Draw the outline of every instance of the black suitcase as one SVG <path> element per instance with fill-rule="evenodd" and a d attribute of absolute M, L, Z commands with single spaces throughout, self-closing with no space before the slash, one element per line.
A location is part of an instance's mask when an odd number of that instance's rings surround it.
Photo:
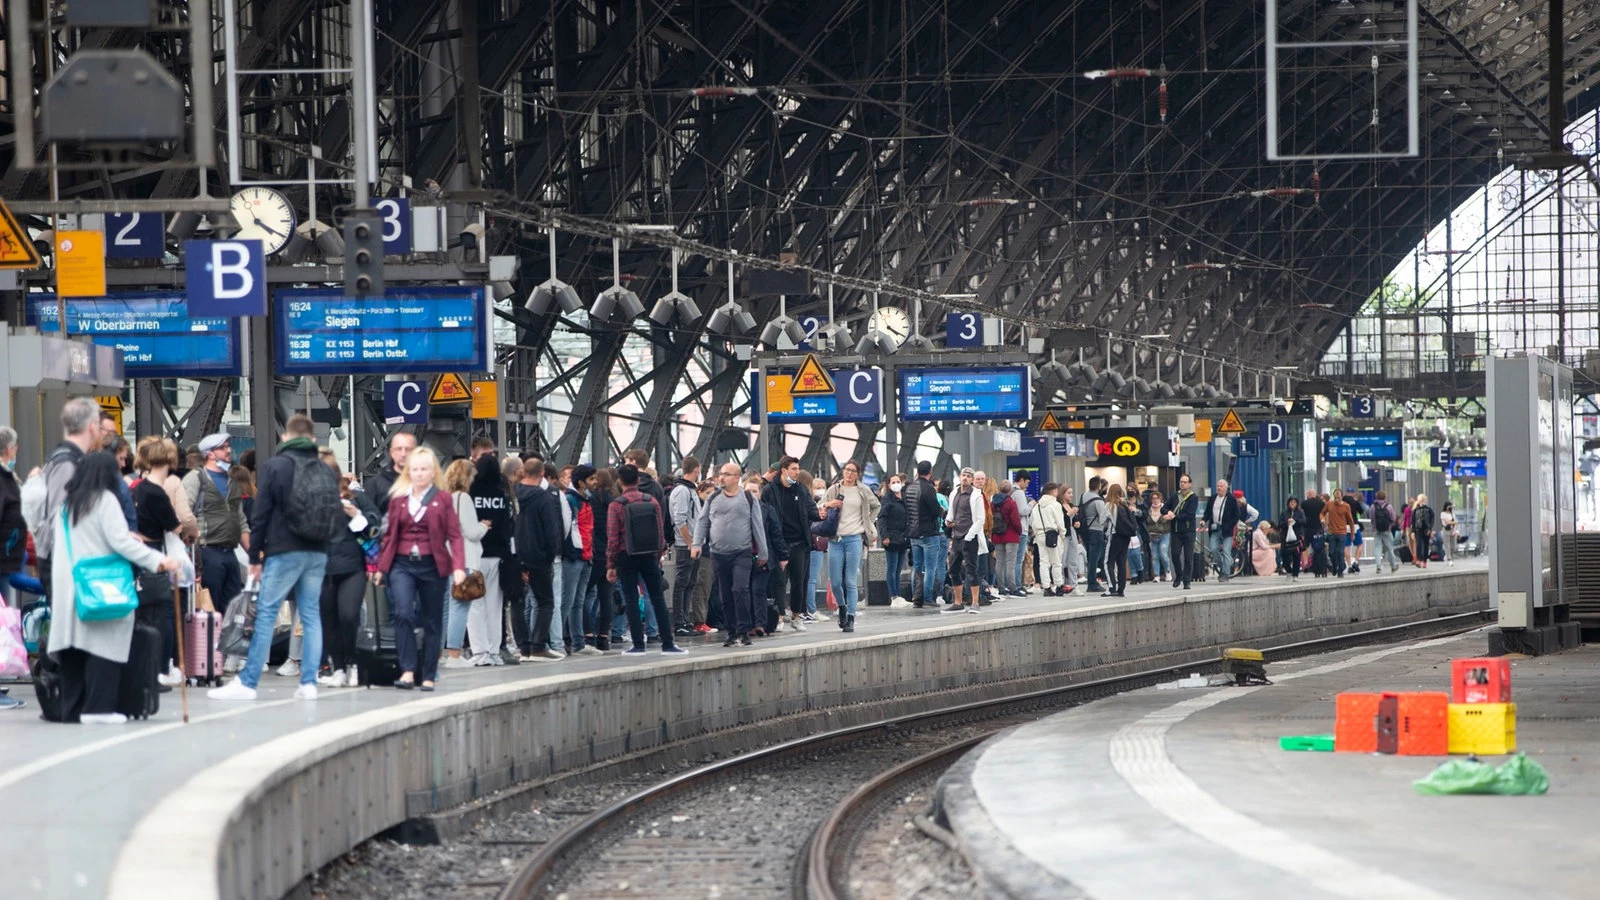
<path fill-rule="evenodd" d="M 118 688 L 116 711 L 132 719 L 150 718 L 159 711 L 160 686 L 158 681 L 163 653 L 163 639 L 160 631 L 150 625 L 135 622 L 128 658 Z"/>
<path fill-rule="evenodd" d="M 891 599 L 888 593 L 887 583 L 874 580 L 867 583 L 867 590 L 866 605 L 874 607 L 891 605 Z"/>
<path fill-rule="evenodd" d="M 369 583 L 366 588 L 365 619 L 356 639 L 356 659 L 358 683 L 365 687 L 393 685 L 400 673 L 397 646 L 389 609 L 389 596 L 385 588 Z"/>
<path fill-rule="evenodd" d="M 46 653 L 41 653 L 32 667 L 32 674 L 36 697 L 41 710 L 41 717 L 50 722 L 62 722 L 62 682 L 59 666 L 53 657 Z"/>
<path fill-rule="evenodd" d="M 1414 557 L 1409 547 L 1404 544 L 1400 544 L 1395 551 L 1400 562 L 1408 564 L 1414 562 Z"/>

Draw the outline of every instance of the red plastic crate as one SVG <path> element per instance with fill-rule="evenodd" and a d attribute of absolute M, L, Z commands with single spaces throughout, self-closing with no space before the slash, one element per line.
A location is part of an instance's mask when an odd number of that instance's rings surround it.
<path fill-rule="evenodd" d="M 1411 692 L 1398 694 L 1398 755 L 1447 755 L 1449 742 L 1448 717 L 1449 696 L 1442 692 Z"/>
<path fill-rule="evenodd" d="M 1451 660 L 1451 700 L 1455 703 L 1511 703 L 1511 672 L 1510 661 L 1503 657 L 1493 658 L 1472 658 Z"/>
<path fill-rule="evenodd" d="M 1375 752 L 1377 748 L 1377 737 L 1376 720 L 1378 712 L 1379 693 L 1345 692 L 1336 695 L 1336 715 L 1335 746 L 1336 752 Z"/>

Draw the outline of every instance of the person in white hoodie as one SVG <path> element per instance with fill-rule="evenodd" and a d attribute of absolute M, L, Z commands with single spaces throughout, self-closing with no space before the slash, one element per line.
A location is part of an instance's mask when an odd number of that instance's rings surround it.
<path fill-rule="evenodd" d="M 1058 485 L 1051 483 L 1044 486 L 1040 499 L 1034 506 L 1029 521 L 1029 532 L 1039 563 L 1039 572 L 1044 596 L 1064 596 L 1075 588 L 1067 582 L 1063 565 L 1064 553 L 1068 545 L 1068 532 L 1063 508 L 1056 496 Z"/>

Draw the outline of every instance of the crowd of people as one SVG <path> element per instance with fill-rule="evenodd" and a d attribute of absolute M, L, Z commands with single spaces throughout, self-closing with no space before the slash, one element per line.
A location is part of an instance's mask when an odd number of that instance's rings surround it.
<path fill-rule="evenodd" d="M 642 450 L 629 450 L 616 468 L 554 464 L 535 453 L 505 454 L 484 436 L 448 465 L 407 431 L 393 433 L 382 468 L 366 479 L 342 471 L 333 453 L 317 447 L 309 418 L 291 416 L 271 457 L 257 469 L 252 451 L 235 464 L 228 434 L 207 436 L 180 459 L 173 441 L 150 436 L 131 449 L 93 402 L 76 398 L 61 413 L 64 440 L 26 480 L 13 473 L 17 434 L 0 426 L 0 589 L 15 603 L 17 585 L 47 598 L 51 624 L 46 652 L 61 672 L 63 719 L 96 724 L 125 721 L 116 705 L 135 622 L 145 622 L 162 634 L 161 689 L 182 683 L 174 598 L 197 598 L 224 616 L 246 594 L 255 599 L 248 651 L 226 660 L 227 682 L 209 692 L 215 700 L 254 700 L 288 604 L 292 636 L 278 675 L 297 678 L 296 699 L 360 683 L 357 637 L 374 602 L 393 625 L 396 689 L 435 691 L 443 669 L 557 661 L 612 652 L 683 654 L 685 640 L 718 633 L 727 649 L 832 620 L 848 635 L 863 614 L 867 552 L 882 550 L 885 596 L 920 609 L 968 614 L 1036 589 L 1049 598 L 1082 592 L 1117 598 L 1138 582 L 1166 582 L 1184 590 L 1204 576 L 1355 573 L 1365 515 L 1378 543 L 1377 566 L 1425 565 L 1440 530 L 1448 560 L 1457 522 L 1449 503 L 1437 515 L 1422 495 L 1396 510 L 1381 491 L 1367 511 L 1353 492 L 1308 493 L 1271 522 L 1223 479 L 1203 498 L 1184 473 L 1173 496 L 1091 478 L 1080 496 L 1070 484 L 1046 483 L 1034 492 L 1027 472 L 1005 480 L 965 467 L 954 482 L 936 482 L 928 461 L 867 486 L 860 463 L 847 461 L 834 481 L 813 476 L 792 456 L 754 472 L 726 462 L 711 476 L 690 456 L 667 478 Z M 85 566 L 111 559 L 127 568 L 137 611 L 107 618 L 89 610 L 115 588 L 84 576 Z M 835 601 L 819 605 L 818 585 Z"/>

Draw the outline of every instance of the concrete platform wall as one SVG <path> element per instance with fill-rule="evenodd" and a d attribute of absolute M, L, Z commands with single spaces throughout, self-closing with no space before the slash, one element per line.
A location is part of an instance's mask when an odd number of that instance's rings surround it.
<path fill-rule="evenodd" d="M 283 897 L 306 876 L 373 835 L 418 815 L 460 804 L 521 782 L 677 740 L 785 715 L 1055 673 L 1107 674 L 1105 668 L 1149 659 L 1176 666 L 1220 645 L 1281 643 L 1487 607 L 1488 587 L 1484 571 L 1449 571 L 1394 580 L 1263 580 L 1233 595 L 1126 602 L 1117 607 L 1064 611 L 1005 620 L 953 616 L 949 628 L 752 652 L 704 653 L 631 671 L 497 685 L 367 713 L 285 737 L 248 752 L 185 786 L 214 794 L 215 855 L 195 844 L 196 866 L 161 870 L 163 896 L 247 898 Z M 137 882 L 141 851 L 138 834 L 120 857 L 112 895 Z M 183 813 L 158 807 L 150 817 Z"/>

